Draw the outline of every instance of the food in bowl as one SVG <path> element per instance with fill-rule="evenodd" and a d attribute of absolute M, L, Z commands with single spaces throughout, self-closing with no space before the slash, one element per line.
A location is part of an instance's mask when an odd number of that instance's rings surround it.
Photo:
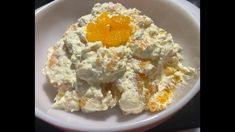
<path fill-rule="evenodd" d="M 166 109 L 168 105 L 174 101 L 174 90 L 185 83 L 195 75 L 196 71 L 193 67 L 185 67 L 182 63 L 183 56 L 179 53 L 182 49 L 179 44 L 174 42 L 170 33 L 159 27 L 154 24 L 152 19 L 144 15 L 137 9 L 127 9 L 119 3 L 115 4 L 110 2 L 101 4 L 99 3 L 95 4 L 90 14 L 83 16 L 78 19 L 77 23 L 71 25 L 60 40 L 52 47 L 48 49 L 47 60 L 43 72 L 52 86 L 57 88 L 58 92 L 54 100 L 52 107 L 72 112 L 81 110 L 86 113 L 100 111 L 104 111 L 114 107 L 118 106 L 125 115 L 130 114 L 137 114 L 143 111 L 157 112 Z"/>

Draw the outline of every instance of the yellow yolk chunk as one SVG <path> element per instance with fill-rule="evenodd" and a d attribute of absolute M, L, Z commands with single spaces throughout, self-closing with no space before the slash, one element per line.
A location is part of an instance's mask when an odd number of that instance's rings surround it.
<path fill-rule="evenodd" d="M 122 16 L 120 15 L 111 17 L 107 16 L 110 14 L 108 12 L 104 12 L 97 18 L 95 23 L 88 23 L 87 28 L 87 33 L 86 35 L 87 39 L 89 42 L 102 41 L 103 45 L 107 47 L 118 46 L 123 44 L 126 43 L 131 35 L 132 29 L 130 25 L 130 18 L 127 16 Z"/>

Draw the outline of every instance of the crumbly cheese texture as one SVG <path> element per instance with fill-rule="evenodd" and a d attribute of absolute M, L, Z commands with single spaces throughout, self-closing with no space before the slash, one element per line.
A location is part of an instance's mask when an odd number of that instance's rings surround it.
<path fill-rule="evenodd" d="M 190 67 L 183 66 L 182 61 L 183 58 L 180 53 L 182 49 L 179 44 L 173 42 L 172 35 L 154 24 L 152 19 L 147 16 L 141 14 L 141 12 L 135 8 L 129 9 L 118 3 L 111 3 L 95 4 L 90 14 L 84 16 L 78 19 L 77 23 L 71 25 L 60 40 L 52 47 L 48 51 L 46 64 L 43 69 L 43 73 L 47 78 L 50 84 L 58 89 L 58 93 L 55 98 L 55 102 L 52 106 L 55 108 L 63 109 L 71 112 L 80 110 L 87 113 L 107 110 L 115 106 L 119 107 L 124 114 L 137 114 L 146 111 L 156 112 L 166 109 L 173 101 L 174 94 L 173 90 L 179 86 L 186 83 L 186 80 L 192 78 L 195 74 L 195 69 Z M 96 22 L 94 21 L 105 12 L 109 12 L 109 17 L 118 16 L 130 17 L 131 34 L 128 41 L 118 46 L 106 46 L 100 41 L 96 41 L 90 42 L 87 38 L 87 24 Z"/>

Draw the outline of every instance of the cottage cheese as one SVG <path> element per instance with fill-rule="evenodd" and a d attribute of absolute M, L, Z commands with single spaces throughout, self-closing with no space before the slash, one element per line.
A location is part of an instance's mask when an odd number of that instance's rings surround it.
<path fill-rule="evenodd" d="M 176 87 L 185 82 L 185 79 L 191 78 L 195 73 L 195 69 L 190 67 L 183 66 L 181 62 L 183 58 L 180 53 L 182 49 L 179 44 L 174 43 L 172 36 L 163 29 L 155 25 L 152 19 L 144 15 L 137 9 L 127 9 L 119 3 L 115 4 L 110 2 L 101 4 L 99 3 L 95 4 L 90 14 L 84 16 L 78 19 L 77 23 L 71 25 L 60 40 L 52 47 L 48 49 L 47 60 L 43 72 L 52 86 L 58 88 L 58 93 L 55 98 L 55 102 L 52 106 L 55 108 L 63 109 L 71 112 L 76 111 L 91 112 L 107 110 L 115 106 L 119 107 L 124 114 L 138 114 L 145 110 L 153 112 L 164 110 L 169 104 L 173 102 L 173 91 Z M 108 12 L 110 18 L 117 16 L 126 16 L 130 17 L 131 35 L 126 43 L 118 46 L 112 46 L 108 47 L 101 41 L 90 42 L 87 38 L 87 25 L 90 23 L 95 23 L 97 18 L 104 12 Z"/>

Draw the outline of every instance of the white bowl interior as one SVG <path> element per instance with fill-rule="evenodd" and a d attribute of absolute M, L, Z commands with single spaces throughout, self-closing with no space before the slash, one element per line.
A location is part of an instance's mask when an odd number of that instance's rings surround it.
<path fill-rule="evenodd" d="M 76 22 L 77 19 L 82 16 L 90 13 L 91 9 L 95 3 L 109 1 L 107 0 L 61 0 L 53 3 L 44 9 L 43 9 L 36 14 L 35 25 L 35 104 L 36 114 L 38 112 L 43 113 L 44 117 L 39 117 L 45 119 L 45 117 L 56 120 L 58 122 L 62 122 L 61 127 L 65 127 L 73 129 L 88 130 L 115 130 L 115 128 L 127 128 L 131 124 L 140 123 L 144 121 L 151 120 L 153 117 L 158 118 L 159 113 L 154 113 L 143 112 L 142 114 L 136 115 L 123 116 L 120 110 L 116 108 L 107 111 L 87 114 L 80 112 L 68 113 L 62 110 L 51 109 L 51 105 L 56 94 L 56 90 L 53 88 L 49 88 L 46 82 L 46 78 L 42 74 L 42 69 L 45 63 L 47 50 L 50 47 L 61 38 L 68 26 Z M 180 44 L 183 48 L 184 65 L 200 68 L 200 29 L 198 24 L 193 17 L 193 14 L 186 12 L 186 8 L 183 9 L 170 0 L 169 1 L 163 0 L 150 0 L 146 1 L 140 0 L 116 0 L 128 8 L 137 8 L 144 14 L 152 18 L 156 25 L 163 28 L 172 34 L 174 41 Z M 176 102 L 171 105 L 168 109 L 175 109 L 177 103 L 187 94 L 192 91 L 192 87 L 196 89 L 200 85 L 194 86 L 199 77 L 199 76 L 192 80 L 190 85 L 182 89 L 185 90 L 177 90 Z M 75 127 L 68 126 L 68 124 L 72 125 Z M 196 94 L 193 92 L 192 96 Z M 197 90 L 193 91 L 197 93 Z M 191 99 L 193 97 L 187 97 Z M 166 111 L 164 114 L 168 114 Z M 82 128 L 89 127 L 86 129 Z"/>

